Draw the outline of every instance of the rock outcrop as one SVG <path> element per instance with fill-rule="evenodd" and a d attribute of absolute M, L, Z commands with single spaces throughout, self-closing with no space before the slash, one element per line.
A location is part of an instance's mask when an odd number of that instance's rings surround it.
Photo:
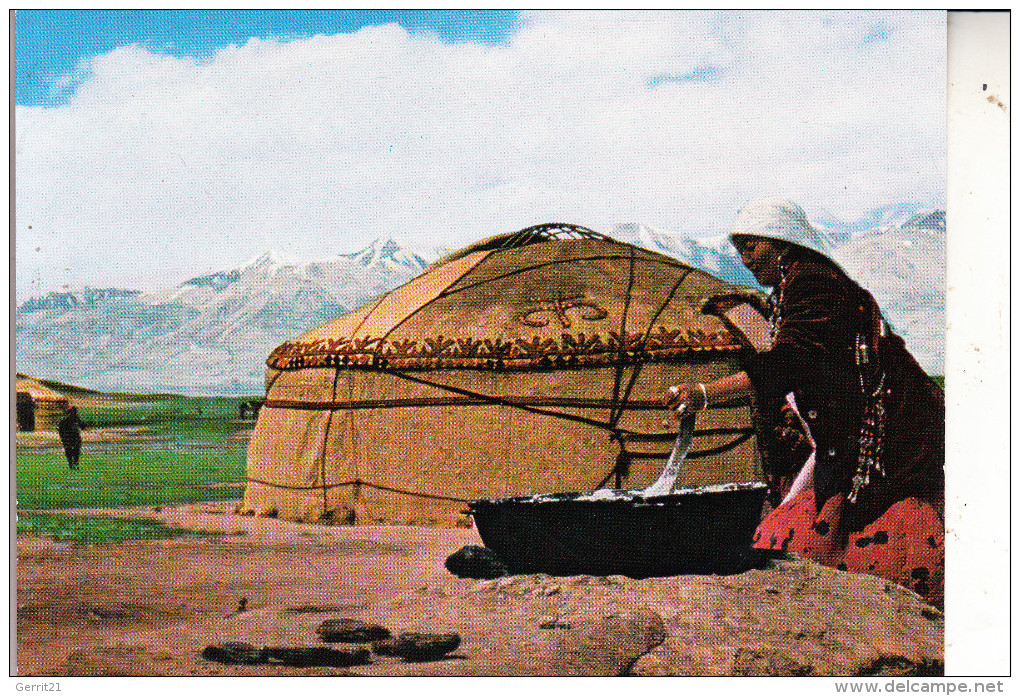
<path fill-rule="evenodd" d="M 522 676 L 527 675 L 821 675 L 848 676 L 939 675 L 943 668 L 944 615 L 912 592 L 874 577 L 850 574 L 802 560 L 783 560 L 766 569 L 729 576 L 681 576 L 635 580 L 624 577 L 521 575 L 481 581 L 437 576 L 419 588 L 358 610 L 337 608 L 328 619 L 354 618 L 399 634 L 460 634 L 460 644 L 426 662 L 412 662 L 376 651 L 365 665 L 355 662 L 305 669 L 293 660 L 254 665 L 214 663 L 201 658 L 202 649 L 211 644 L 323 648 L 315 629 L 323 622 L 323 614 L 297 613 L 282 605 L 265 607 L 197 626 L 179 625 L 162 631 L 139 635 L 136 644 L 116 644 L 92 656 L 89 666 L 72 654 L 67 666 L 77 674 L 126 673 L 272 675 L 279 674 L 448 675 Z"/>

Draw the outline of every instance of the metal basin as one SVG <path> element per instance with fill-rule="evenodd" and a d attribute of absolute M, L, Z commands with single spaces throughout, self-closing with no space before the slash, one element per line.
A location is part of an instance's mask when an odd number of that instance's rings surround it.
<path fill-rule="evenodd" d="M 552 575 L 604 575 L 619 574 L 637 578 L 683 574 L 733 574 L 761 565 L 771 554 L 751 549 L 752 537 L 759 522 L 767 486 L 759 481 L 682 489 L 669 495 L 644 498 L 635 492 L 606 489 L 590 493 L 556 493 L 471 501 L 469 507 L 484 545 L 498 555 L 511 573 L 544 573 Z"/>

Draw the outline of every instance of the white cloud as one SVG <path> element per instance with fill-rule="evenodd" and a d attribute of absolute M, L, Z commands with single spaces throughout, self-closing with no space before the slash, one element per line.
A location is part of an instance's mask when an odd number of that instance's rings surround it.
<path fill-rule="evenodd" d="M 637 221 L 698 236 L 725 231 L 740 204 L 756 195 L 779 194 L 847 218 L 904 200 L 932 207 L 944 206 L 944 13 L 541 13 L 529 14 L 507 45 L 447 44 L 430 35 L 411 35 L 395 25 L 285 42 L 258 40 L 220 50 L 207 60 L 181 59 L 126 46 L 94 58 L 66 106 L 16 109 L 18 297 L 67 285 L 155 288 L 237 263 L 272 247 L 307 259 L 357 248 L 381 234 L 453 247 L 483 236 L 550 220 L 569 221 L 609 232 L 616 222 Z"/>

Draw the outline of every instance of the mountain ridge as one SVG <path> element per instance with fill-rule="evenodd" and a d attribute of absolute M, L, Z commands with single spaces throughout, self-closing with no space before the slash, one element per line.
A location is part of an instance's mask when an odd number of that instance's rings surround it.
<path fill-rule="evenodd" d="M 151 291 L 110 288 L 88 288 L 27 299 L 16 310 L 17 370 L 105 391 L 169 391 L 187 394 L 247 394 L 262 390 L 265 356 L 281 343 L 353 309 L 424 272 L 432 255 L 407 248 L 385 235 L 357 251 L 304 262 L 272 249 L 235 267 L 190 278 L 174 286 Z M 894 223 L 862 230 L 851 224 L 834 232 L 841 242 L 832 255 L 873 294 L 928 371 L 943 372 L 945 213 L 914 210 Z M 732 283 L 756 286 L 725 234 L 695 239 L 634 222 L 617 224 L 611 236 L 671 256 Z"/>
<path fill-rule="evenodd" d="M 281 342 L 356 307 L 420 273 L 427 265 L 422 256 L 405 251 L 396 242 L 376 241 L 359 251 L 304 263 L 271 250 L 234 268 L 191 278 L 171 287 L 148 291 L 107 288 L 55 293 L 23 302 L 16 312 L 17 370 L 108 391 L 158 390 L 194 394 L 243 394 L 261 391 L 265 356 Z"/>

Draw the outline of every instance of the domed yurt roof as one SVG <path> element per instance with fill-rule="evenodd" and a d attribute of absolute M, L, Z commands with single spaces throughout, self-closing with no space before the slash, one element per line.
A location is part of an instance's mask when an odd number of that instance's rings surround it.
<path fill-rule="evenodd" d="M 471 368 L 494 369 L 525 369 L 607 364 L 637 357 L 655 360 L 674 358 L 686 352 L 739 350 L 740 344 L 716 317 L 701 314 L 700 305 L 706 298 L 732 290 L 732 286 L 672 258 L 623 243 L 576 225 L 551 223 L 475 243 L 432 266 L 424 274 L 377 300 L 280 346 L 269 356 L 268 365 L 278 369 L 337 365 L 382 366 L 400 369 Z"/>
<path fill-rule="evenodd" d="M 67 397 L 44 385 L 35 380 L 25 377 L 16 377 L 16 392 L 28 392 L 36 402 L 49 402 L 66 405 L 70 402 Z"/>
<path fill-rule="evenodd" d="M 371 523 L 470 524 L 463 514 L 465 500 L 546 492 L 591 490 L 608 484 L 630 488 L 646 486 L 658 477 L 677 431 L 664 427 L 661 396 L 671 383 L 707 381 L 737 371 L 744 343 L 717 318 L 701 312 L 705 300 L 735 294 L 739 289 L 676 259 L 620 242 L 577 225 L 552 223 L 486 239 L 443 258 L 416 278 L 357 309 L 279 346 L 268 357 L 266 398 L 250 444 L 244 511 L 296 520 Z M 681 483 L 691 485 L 748 480 L 761 475 L 748 402 L 737 402 L 702 411 Z"/>
<path fill-rule="evenodd" d="M 25 375 L 16 374 L 17 418 L 18 429 L 24 431 L 47 430 L 53 430 L 71 403 L 66 396 Z"/>

